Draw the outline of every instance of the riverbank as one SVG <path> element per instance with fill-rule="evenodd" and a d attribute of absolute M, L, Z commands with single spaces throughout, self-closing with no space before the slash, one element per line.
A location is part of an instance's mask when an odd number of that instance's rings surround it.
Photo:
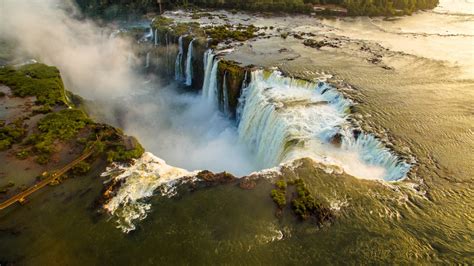
<path fill-rule="evenodd" d="M 356 19 L 316 20 L 308 16 L 255 17 L 251 14 L 209 10 L 213 17 L 193 18 L 189 12 L 168 12 L 164 16 L 187 24 L 164 31 L 140 20 L 139 27 L 105 28 L 71 31 L 91 34 L 63 34 L 52 43 L 41 36 L 30 34 L 17 35 L 22 42 L 36 44 L 30 49 L 58 65 L 73 90 L 90 97 L 85 106 L 94 120 L 122 127 L 127 134 L 136 136 L 148 151 L 131 165 L 112 164 L 104 174 L 105 163 L 99 167 L 92 166 L 88 175 L 68 180 L 59 186 L 39 194 L 27 205 L 0 213 L 0 260 L 25 264 L 128 264 L 232 264 L 236 261 L 251 264 L 344 264 L 349 261 L 359 264 L 438 264 L 469 263 L 474 246 L 470 236 L 474 225 L 470 212 L 474 190 L 472 184 L 472 94 L 473 80 L 468 70 L 473 60 L 458 62 L 452 58 L 469 55 L 469 51 L 452 47 L 467 47 L 471 39 L 468 24 L 473 18 L 450 14 L 439 21 L 443 24 L 428 29 L 407 18 L 391 21 L 375 19 Z M 373 136 L 375 151 L 385 151 L 411 166 L 406 178 L 393 182 L 360 179 L 344 173 L 345 169 L 326 163 L 332 159 L 368 159 L 367 145 L 351 154 L 344 142 L 368 135 Z M 41 24 L 10 23 L 15 32 L 44 32 Z M 441 14 L 428 12 L 418 15 L 433 24 Z M 409 46 L 410 41 L 434 44 L 423 49 Z M 325 161 L 314 160 L 314 153 L 326 153 Z M 58 27 L 52 34 L 64 31 L 59 25 L 76 25 L 54 21 Z M 207 43 L 207 34 L 211 34 L 221 41 Z M 47 53 L 58 41 L 63 49 Z M 123 46 L 122 37 L 130 37 L 132 44 Z M 308 152 L 302 158 L 291 160 L 302 151 Z M 70 54 L 80 55 L 72 65 Z M 374 166 L 363 160 L 358 166 Z M 195 29 L 206 35 L 192 35 Z M 55 16 L 43 16 L 43 22 Z M 385 172 L 367 171 L 367 175 Z M 210 169 L 219 174 L 199 170 Z M 270 160 L 266 166 L 257 165 Z"/>
<path fill-rule="evenodd" d="M 0 81 L 2 92 L 1 100 L 2 105 L 0 121 L 0 156 L 3 162 L 0 185 L 3 199 L 12 197 L 14 193 L 24 190 L 35 182 L 48 178 L 49 172 L 69 163 L 88 149 L 95 147 L 94 156 L 75 165 L 68 174 L 52 181 L 57 184 L 70 177 L 80 177 L 91 170 L 91 164 L 95 164 L 96 160 L 118 161 L 127 162 L 142 155 L 143 149 L 136 139 L 123 135 L 121 131 L 107 125 L 93 122 L 81 108 L 81 98 L 65 90 L 62 79 L 57 68 L 37 63 L 28 63 L 24 65 L 12 66 L 1 66 L 0 71 Z"/>

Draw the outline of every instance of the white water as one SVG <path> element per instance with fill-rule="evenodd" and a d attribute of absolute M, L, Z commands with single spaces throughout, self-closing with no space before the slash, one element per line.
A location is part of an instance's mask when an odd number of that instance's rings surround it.
<path fill-rule="evenodd" d="M 247 69 L 245 72 L 244 79 L 242 83 L 241 92 L 241 97 L 239 97 L 238 102 L 238 104 L 236 110 L 236 119 L 237 123 L 240 123 L 241 117 L 245 103 L 245 97 L 246 93 L 245 92 L 248 86 L 248 84 L 246 84 L 248 76 L 249 71 Z"/>
<path fill-rule="evenodd" d="M 224 73 L 223 84 L 222 91 L 223 89 L 223 104 L 222 102 L 223 110 L 224 114 L 228 117 L 230 116 L 230 111 L 228 94 L 227 79 L 227 73 Z"/>
<path fill-rule="evenodd" d="M 183 74 L 182 59 L 184 50 L 183 47 L 183 36 L 180 36 L 178 42 L 179 50 L 176 58 L 175 65 L 175 79 L 176 81 L 180 81 L 183 80 Z"/>
<path fill-rule="evenodd" d="M 152 28 L 148 28 L 148 32 L 144 33 L 143 37 L 142 37 L 141 41 L 152 41 L 154 37 L 154 33 Z"/>
<path fill-rule="evenodd" d="M 131 166 L 119 164 L 113 164 L 100 176 L 105 177 L 110 177 L 109 181 L 114 180 L 118 181 L 124 180 L 123 184 L 117 191 L 115 196 L 108 201 L 103 207 L 111 214 L 117 217 L 117 225 L 123 232 L 127 233 L 135 229 L 134 222 L 142 220 L 146 218 L 148 212 L 151 208 L 151 204 L 142 200 L 152 196 L 157 188 L 161 187 L 161 193 L 172 197 L 173 193 L 174 184 L 184 177 L 193 177 L 196 173 L 192 173 L 185 170 L 167 165 L 165 161 L 157 157 L 150 153 L 145 152 L 140 159 L 134 161 Z"/>
<path fill-rule="evenodd" d="M 185 74 L 186 82 L 185 80 L 185 85 L 190 86 L 192 85 L 193 71 L 192 64 L 193 48 L 193 44 L 195 39 L 193 39 L 189 44 L 187 55 L 186 64 Z"/>
<path fill-rule="evenodd" d="M 352 130 L 347 120 L 346 110 L 352 103 L 335 90 L 326 84 L 319 86 L 315 84 L 283 77 L 279 71 L 266 75 L 263 71 L 259 70 L 252 73 L 252 80 L 242 97 L 245 102 L 238 129 L 240 140 L 255 152 L 260 167 L 266 168 L 304 157 L 308 157 L 325 164 L 336 165 L 344 169 L 347 173 L 360 178 L 369 179 L 383 179 L 389 181 L 401 179 L 406 176 L 410 166 L 403 162 L 399 162 L 398 158 L 385 149 L 383 145 L 371 135 L 361 134 L 357 140 L 352 135 Z M 342 134 L 342 144 L 339 148 L 330 143 L 331 138 L 337 133 Z"/>
<path fill-rule="evenodd" d="M 154 45 L 157 46 L 158 44 L 158 34 L 157 29 L 155 29 L 154 38 Z"/>
<path fill-rule="evenodd" d="M 218 106 L 218 101 L 217 94 L 218 88 L 217 77 L 219 61 L 221 60 L 213 60 L 211 71 L 209 73 L 209 84 L 204 88 L 203 93 L 203 98 L 207 99 L 207 101 L 211 106 L 216 107 Z"/>
<path fill-rule="evenodd" d="M 150 58 L 150 52 L 147 52 L 146 57 L 145 69 L 146 68 L 150 67 L 149 66 Z"/>
<path fill-rule="evenodd" d="M 211 48 L 204 53 L 204 59 L 203 57 L 205 71 L 203 84 L 202 91 L 203 97 L 206 98 L 208 97 L 209 84 L 210 82 L 212 69 L 215 55 L 214 54 Z"/>

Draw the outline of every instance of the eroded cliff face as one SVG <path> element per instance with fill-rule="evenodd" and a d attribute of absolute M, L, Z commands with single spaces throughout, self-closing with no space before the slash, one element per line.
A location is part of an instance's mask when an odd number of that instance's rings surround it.
<path fill-rule="evenodd" d="M 218 61 L 218 66 L 215 78 L 219 109 L 227 112 L 230 117 L 235 117 L 239 99 L 245 78 L 249 67 L 243 66 L 236 62 L 223 59 L 222 56 L 226 54 L 226 49 L 232 47 L 231 42 L 235 40 L 246 40 L 254 36 L 255 26 L 240 26 L 234 29 L 229 26 L 213 28 L 204 27 L 197 23 L 177 23 L 171 19 L 159 16 L 153 20 L 149 34 L 140 46 L 143 47 L 140 56 L 144 58 L 151 57 L 145 60 L 150 62 L 145 64 L 145 71 L 159 75 L 167 81 L 175 80 L 187 89 L 198 91 L 203 88 L 206 72 L 206 52 L 214 54 L 213 61 Z M 191 63 L 191 83 L 187 82 L 185 76 L 189 71 L 187 63 Z"/>

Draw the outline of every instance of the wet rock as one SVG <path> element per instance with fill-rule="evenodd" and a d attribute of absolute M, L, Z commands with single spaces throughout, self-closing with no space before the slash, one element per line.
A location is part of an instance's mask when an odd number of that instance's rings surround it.
<path fill-rule="evenodd" d="M 247 177 L 244 177 L 240 183 L 239 182 L 239 187 L 245 190 L 251 190 L 255 188 L 257 183 L 256 182 L 256 181 Z"/>
<path fill-rule="evenodd" d="M 322 42 L 310 39 L 306 39 L 306 41 L 305 39 L 303 43 L 306 47 L 307 46 L 314 48 L 319 49 L 324 46 L 324 42 Z"/>
<path fill-rule="evenodd" d="M 293 36 L 294 38 L 299 39 L 305 39 L 300 35 L 295 33 Z"/>
<path fill-rule="evenodd" d="M 358 138 L 362 132 L 360 129 L 354 129 L 353 131 L 353 135 L 355 139 L 359 139 Z"/>
<path fill-rule="evenodd" d="M 225 172 L 217 173 L 213 173 L 209 171 L 206 170 L 199 172 L 196 176 L 198 179 L 207 183 L 216 184 L 223 184 L 230 183 L 236 180 L 236 177 L 229 173 Z"/>
<path fill-rule="evenodd" d="M 373 58 L 368 59 L 369 62 L 373 64 L 379 64 L 381 61 L 381 59 L 377 57 L 373 57 Z"/>
<path fill-rule="evenodd" d="M 283 49 L 279 49 L 278 52 L 281 53 L 287 52 L 290 51 L 286 48 L 281 48 Z"/>
<path fill-rule="evenodd" d="M 307 46 L 314 48 L 319 49 L 326 46 L 328 47 L 337 48 L 340 46 L 336 43 L 330 42 L 326 40 L 317 41 L 317 40 L 310 39 L 306 39 L 303 43 L 306 47 Z"/>
<path fill-rule="evenodd" d="M 337 133 L 331 138 L 330 142 L 331 144 L 337 147 L 341 147 L 343 138 L 343 135 L 341 133 Z"/>

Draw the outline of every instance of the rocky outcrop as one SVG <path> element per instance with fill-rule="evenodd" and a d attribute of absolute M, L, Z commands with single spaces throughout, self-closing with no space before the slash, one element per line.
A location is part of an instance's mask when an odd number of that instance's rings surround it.
<path fill-rule="evenodd" d="M 211 185 L 225 184 L 234 182 L 237 178 L 231 174 L 226 172 L 216 173 L 211 172 L 206 170 L 200 172 L 195 176 L 198 180 L 208 184 Z"/>
<path fill-rule="evenodd" d="M 232 61 L 220 60 L 218 68 L 218 79 L 220 86 L 220 93 L 219 97 L 222 102 L 226 101 L 223 96 L 224 94 L 223 90 L 227 88 L 228 102 L 229 110 L 231 117 L 235 117 L 237 107 L 239 98 L 241 94 L 242 84 L 244 83 L 245 73 L 248 70 L 244 67 L 240 66 L 237 62 Z M 226 84 L 223 83 L 226 82 Z"/>

